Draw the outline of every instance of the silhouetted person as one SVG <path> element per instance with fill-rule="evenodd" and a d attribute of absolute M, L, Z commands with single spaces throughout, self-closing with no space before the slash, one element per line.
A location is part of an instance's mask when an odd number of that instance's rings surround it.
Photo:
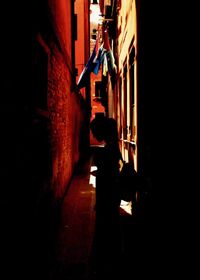
<path fill-rule="evenodd" d="M 111 118 L 101 117 L 103 118 L 96 118 L 92 121 L 90 126 L 93 136 L 100 142 L 104 142 L 104 147 L 98 150 L 94 156 L 94 162 L 97 167 L 96 176 L 96 238 L 95 240 L 96 244 L 97 264 L 101 274 L 101 276 L 108 276 L 110 272 L 112 276 L 118 266 L 121 243 L 120 245 L 119 208 L 120 204 L 119 187 L 118 181 L 119 177 L 119 163 L 121 158 L 121 153 L 119 148 L 117 126 L 116 121 Z"/>

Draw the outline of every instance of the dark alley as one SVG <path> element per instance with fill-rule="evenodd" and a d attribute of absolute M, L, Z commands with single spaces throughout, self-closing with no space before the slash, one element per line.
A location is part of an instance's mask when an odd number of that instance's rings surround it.
<path fill-rule="evenodd" d="M 72 279 L 101 279 L 105 277 L 129 277 L 144 274 L 143 266 L 151 268 L 148 262 L 152 245 L 148 242 L 151 238 L 152 212 L 151 197 L 153 164 L 152 159 L 152 140 L 150 130 L 151 117 L 149 104 L 153 105 L 153 101 L 145 90 L 144 84 L 149 81 L 144 70 L 144 62 L 150 49 L 143 47 L 145 35 L 148 31 L 148 25 L 145 25 L 146 9 L 144 1 L 97 1 L 35 0 L 28 3 L 12 3 L 12 10 L 7 2 L 3 3 L 2 12 L 9 15 L 1 25 L 4 42 L 1 46 L 2 83 L 1 88 L 2 95 L 1 104 L 1 177 L 2 187 L 0 204 L 1 208 L 1 239 L 2 279 L 12 279 L 13 273 L 21 279 L 40 279 L 49 280 Z M 90 131 L 90 121 L 103 117 L 116 120 L 119 142 L 119 146 L 123 161 L 129 162 L 130 166 L 145 181 L 145 188 L 140 192 L 134 193 L 132 198 L 119 207 L 119 221 L 115 222 L 112 218 L 105 223 L 96 226 L 96 191 L 90 180 L 90 170 L 94 149 L 98 142 Z M 101 186 L 109 185 L 105 192 L 105 199 L 107 210 L 112 206 L 112 198 L 106 199 L 110 194 L 109 190 L 114 181 L 110 180 Z"/>
<path fill-rule="evenodd" d="M 188 44 L 183 46 L 183 27 L 173 28 L 181 14 L 178 7 L 174 22 L 170 14 L 171 10 L 175 11 L 175 4 L 165 3 L 162 7 L 151 1 L 137 0 L 31 0 L 27 1 L 3 1 L 1 5 L 1 78 L 0 127 L 1 131 L 0 190 L 0 279 L 54 280 L 145 279 L 180 278 L 180 271 L 185 271 L 189 266 L 182 264 L 181 259 L 186 258 L 185 243 L 188 238 L 183 235 L 190 228 L 187 223 L 190 198 L 197 194 L 189 189 L 194 185 L 188 171 L 195 163 L 186 158 L 194 145 L 190 143 L 192 131 L 188 110 L 191 91 L 198 92 L 187 85 L 189 73 L 193 68 L 185 66 L 186 55 L 181 54 L 182 49 L 189 53 Z M 185 184 L 188 190 L 186 199 L 181 197 Z M 187 104 L 179 106 L 184 98 Z M 179 46 L 177 37 L 182 37 Z M 184 226 L 179 228 L 181 221 Z M 177 264 L 180 259 L 181 267 Z"/>

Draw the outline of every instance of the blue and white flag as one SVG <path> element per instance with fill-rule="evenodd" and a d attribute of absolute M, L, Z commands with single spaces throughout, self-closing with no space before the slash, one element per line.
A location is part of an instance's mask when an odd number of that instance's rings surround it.
<path fill-rule="evenodd" d="M 90 77 L 90 73 L 95 69 L 93 68 L 97 65 L 94 62 L 95 56 L 96 58 L 97 50 L 97 42 L 96 42 L 92 53 L 88 61 L 81 74 L 77 83 L 77 86 L 79 89 L 85 87 L 87 85 L 89 77 Z"/>

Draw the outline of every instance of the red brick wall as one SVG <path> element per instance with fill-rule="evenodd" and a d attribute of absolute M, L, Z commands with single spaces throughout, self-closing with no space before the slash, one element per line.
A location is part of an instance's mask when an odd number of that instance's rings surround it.
<path fill-rule="evenodd" d="M 72 31 L 71 27 L 72 23 L 72 16 L 71 14 L 72 10 L 72 6 L 71 6 L 73 1 L 59 0 L 48 0 L 49 4 L 49 11 L 51 20 L 54 30 L 55 33 L 61 47 L 63 54 L 67 60 L 68 65 L 72 65 L 72 56 L 71 58 L 72 52 L 71 54 L 72 48 Z"/>
<path fill-rule="evenodd" d="M 58 50 L 56 46 L 52 44 L 52 48 L 53 54 L 50 59 L 49 67 L 48 96 L 48 108 L 50 112 L 51 133 L 52 159 L 52 185 L 56 198 L 62 197 L 69 182 L 75 165 L 78 161 L 80 155 L 79 152 L 79 143 L 80 137 L 79 135 L 81 124 L 83 117 L 80 107 L 80 103 L 76 94 L 70 91 L 71 78 L 70 73 L 61 54 Z"/>
<path fill-rule="evenodd" d="M 83 111 L 82 113 L 79 97 L 72 90 L 73 87 L 72 80 L 74 74 L 72 53 L 73 53 L 72 33 L 73 23 L 72 19 L 73 1 L 59 0 L 56 1 L 48 0 L 49 12 L 50 19 L 58 44 L 51 41 L 49 46 L 51 54 L 49 57 L 48 76 L 48 110 L 50 113 L 50 130 L 52 166 L 52 172 L 51 185 L 56 198 L 60 198 L 64 195 L 65 190 L 69 183 L 75 166 L 80 158 L 80 153 L 79 149 L 80 145 L 80 132 L 83 119 Z"/>

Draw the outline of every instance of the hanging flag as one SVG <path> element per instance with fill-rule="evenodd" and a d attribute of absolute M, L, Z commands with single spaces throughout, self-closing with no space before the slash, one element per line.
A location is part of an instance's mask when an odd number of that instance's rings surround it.
<path fill-rule="evenodd" d="M 101 64 L 103 64 L 103 75 L 106 76 L 108 71 L 111 77 L 112 76 L 114 77 L 116 73 L 116 69 L 115 60 L 109 41 L 108 33 L 107 28 L 104 32 L 104 39 L 103 43 L 99 48 L 99 40 L 100 36 L 99 27 L 97 37 L 93 51 L 89 59 L 80 76 L 78 81 L 77 86 L 79 89 L 85 87 L 89 81 L 90 75 L 91 71 L 92 72 L 97 75 L 99 71 Z"/>
<path fill-rule="evenodd" d="M 103 48 L 103 44 L 99 49 L 100 31 L 100 26 L 98 25 L 97 37 L 94 48 L 92 54 L 89 59 L 80 76 L 78 81 L 77 86 L 79 89 L 86 86 L 89 80 L 90 74 L 92 72 L 97 75 L 100 68 L 101 62 L 102 64 L 103 52 L 105 51 Z"/>
<path fill-rule="evenodd" d="M 112 76 L 115 71 L 116 73 L 116 68 L 114 56 L 112 51 L 111 49 L 107 52 L 106 57 L 107 55 L 108 70 L 109 74 Z"/>
<path fill-rule="evenodd" d="M 97 55 L 94 60 L 95 66 L 93 70 L 93 73 L 97 75 L 99 71 L 102 61 L 103 62 L 105 51 L 106 53 L 106 49 L 104 47 L 103 49 L 103 44 L 102 44 L 99 49 Z"/>
<path fill-rule="evenodd" d="M 107 59 L 107 63 L 108 71 L 111 76 L 115 73 L 116 73 L 116 69 L 115 60 L 112 50 L 110 46 L 108 34 L 108 30 L 106 29 L 104 32 L 104 47 L 107 51 L 106 54 Z"/>
<path fill-rule="evenodd" d="M 106 76 L 108 71 L 108 66 L 106 53 L 104 54 L 103 63 L 103 75 Z"/>
<path fill-rule="evenodd" d="M 95 56 L 96 58 L 98 43 L 98 41 L 96 41 L 93 51 L 88 61 L 81 74 L 77 83 L 77 86 L 79 89 L 85 87 L 87 84 L 88 80 L 90 76 L 90 73 L 95 69 L 93 68 L 97 65 L 94 62 Z"/>

